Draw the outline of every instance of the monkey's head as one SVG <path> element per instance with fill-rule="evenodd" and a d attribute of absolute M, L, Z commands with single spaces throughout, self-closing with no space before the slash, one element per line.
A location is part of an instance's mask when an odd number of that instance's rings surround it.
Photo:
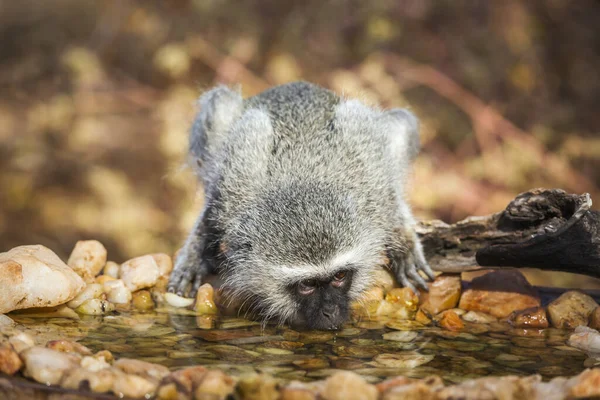
<path fill-rule="evenodd" d="M 272 320 L 294 326 L 315 329 L 337 329 L 347 320 L 351 301 L 370 285 L 373 269 L 381 266 L 383 250 L 383 234 L 359 213 L 355 200 L 343 194 L 343 189 L 325 184 L 301 183 L 292 181 L 277 185 L 268 191 L 257 196 L 256 200 L 244 206 L 244 210 L 229 227 L 224 236 L 226 246 L 224 268 L 225 284 L 239 300 L 244 301 L 247 309 L 267 321 Z"/>

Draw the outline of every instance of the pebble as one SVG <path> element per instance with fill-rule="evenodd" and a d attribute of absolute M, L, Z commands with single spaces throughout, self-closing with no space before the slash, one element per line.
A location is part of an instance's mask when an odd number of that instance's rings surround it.
<path fill-rule="evenodd" d="M 406 369 L 414 368 L 427 363 L 434 359 L 435 355 L 427 355 L 410 352 L 405 353 L 383 354 L 376 355 L 373 360 L 382 367 L 397 368 Z"/>
<path fill-rule="evenodd" d="M 0 344 L 0 373 L 12 375 L 19 371 L 23 365 L 23 363 L 20 358 L 19 355 L 9 343 Z"/>
<path fill-rule="evenodd" d="M 442 274 L 437 276 L 434 281 L 428 284 L 429 292 L 421 291 L 421 309 L 431 315 L 436 315 L 443 311 L 456 307 L 459 301 L 461 293 L 461 279 L 460 274 Z"/>
<path fill-rule="evenodd" d="M 23 351 L 20 355 L 25 365 L 25 374 L 40 383 L 47 385 L 58 385 L 66 372 L 79 366 L 79 358 L 70 354 L 64 353 L 38 346 L 35 346 Z"/>
<path fill-rule="evenodd" d="M 508 320 L 511 325 L 518 328 L 548 328 L 549 325 L 545 309 L 542 307 L 536 307 L 527 309 L 513 312 L 509 317 Z"/>
<path fill-rule="evenodd" d="M 376 400 L 378 397 L 378 392 L 376 388 L 365 381 L 363 377 L 355 373 L 348 371 L 339 371 L 334 373 L 326 380 L 323 389 L 320 393 L 321 398 L 325 400 Z"/>
<path fill-rule="evenodd" d="M 54 307 L 66 303 L 75 297 L 85 286 L 84 281 L 55 254 L 46 247 L 38 245 L 16 247 L 5 253 L 0 253 L 0 306 L 0 314 L 15 310 L 36 307 Z"/>
<path fill-rule="evenodd" d="M 489 314 L 481 312 L 473 311 L 469 311 L 463 315 L 462 318 L 465 321 L 480 324 L 486 324 L 496 322 L 497 318 Z"/>
<path fill-rule="evenodd" d="M 560 328 L 566 328 L 573 329 L 580 325 L 587 326 L 589 317 L 598 306 L 594 299 L 588 295 L 578 291 L 569 291 L 564 293 L 558 298 L 551 302 L 548 306 L 547 310 L 550 321 L 553 327 Z"/>
<path fill-rule="evenodd" d="M 120 265 L 112 261 L 107 261 L 102 271 L 103 275 L 112 277 L 116 279 L 120 278 L 119 277 Z"/>
<path fill-rule="evenodd" d="M 93 283 L 87 285 L 75 298 L 67 303 L 67 306 L 74 309 L 78 307 L 82 304 L 88 299 L 99 298 L 103 293 L 103 285 L 97 283 Z"/>
<path fill-rule="evenodd" d="M 119 276 L 123 281 L 125 285 L 131 292 L 135 292 L 137 290 L 154 286 L 159 276 L 159 268 L 155 260 L 155 258 L 150 255 L 145 255 L 127 261 L 121 265 Z"/>
<path fill-rule="evenodd" d="M 397 331 L 395 332 L 389 332 L 382 335 L 383 339 L 386 340 L 400 342 L 411 342 L 417 338 L 418 336 L 418 332 L 412 331 Z"/>
<path fill-rule="evenodd" d="M 77 242 L 67 262 L 68 266 L 72 268 L 86 283 L 92 283 L 95 281 L 95 277 L 98 275 L 105 265 L 107 260 L 107 252 L 105 247 L 99 242 L 95 240 L 86 240 Z"/>
<path fill-rule="evenodd" d="M 600 332 L 594 329 L 588 327 L 582 326 L 578 326 L 575 330 L 573 334 L 569 337 L 568 341 L 568 345 L 574 347 L 583 351 L 591 357 L 596 358 L 600 358 Z"/>
<path fill-rule="evenodd" d="M 498 318 L 507 318 L 514 310 L 521 310 L 541 305 L 539 296 L 536 290 L 527 281 L 521 272 L 514 270 L 496 270 L 479 277 L 473 279 L 469 287 L 462 295 L 459 304 L 459 308 L 469 311 L 478 311 L 490 314 Z"/>
<path fill-rule="evenodd" d="M 197 314 L 202 315 L 213 315 L 218 313 L 217 307 L 214 301 L 214 290 L 212 286 L 208 283 L 201 285 L 198 291 L 196 297 L 194 308 Z"/>

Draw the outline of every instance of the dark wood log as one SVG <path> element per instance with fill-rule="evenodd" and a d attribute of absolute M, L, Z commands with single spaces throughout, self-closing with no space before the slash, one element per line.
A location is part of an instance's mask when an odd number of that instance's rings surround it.
<path fill-rule="evenodd" d="M 483 267 L 531 267 L 547 270 L 570 272 L 600 277 L 600 212 L 590 210 L 592 203 L 589 194 L 578 195 L 570 194 L 558 189 L 536 189 L 518 195 L 502 212 L 482 217 L 470 217 L 455 224 L 449 225 L 439 221 L 420 222 L 417 231 L 421 238 L 427 258 L 434 269 L 446 272 L 461 272 L 479 269 Z"/>

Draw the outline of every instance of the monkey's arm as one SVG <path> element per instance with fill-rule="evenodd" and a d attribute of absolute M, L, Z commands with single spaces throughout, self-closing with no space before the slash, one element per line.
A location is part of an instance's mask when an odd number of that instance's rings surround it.
<path fill-rule="evenodd" d="M 178 253 L 173 270 L 171 274 L 168 287 L 168 291 L 181 296 L 186 295 L 190 297 L 194 297 L 204 278 L 212 269 L 210 258 L 205 256 L 208 238 L 204 218 L 205 212 L 198 219 L 194 227 L 190 233 L 184 245 Z M 187 290 L 191 283 L 191 289 Z"/>

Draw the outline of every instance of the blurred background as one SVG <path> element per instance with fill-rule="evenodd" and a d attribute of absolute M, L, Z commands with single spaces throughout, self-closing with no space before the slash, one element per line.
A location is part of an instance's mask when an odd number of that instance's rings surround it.
<path fill-rule="evenodd" d="M 240 84 L 245 96 L 255 94 L 270 86 L 300 79 L 315 82 L 345 94 L 388 107 L 410 107 L 422 120 L 423 151 L 416 164 L 410 193 L 417 216 L 454 222 L 470 215 L 482 215 L 502 210 L 518 193 L 536 187 L 558 187 L 574 193 L 588 192 L 600 203 L 600 39 L 600 3 L 595 0 L 468 1 L 438 0 L 351 1 L 347 0 L 246 0 L 97 0 L 0 0 L 0 252 L 21 244 L 42 243 L 66 258 L 77 239 L 99 239 L 109 249 L 109 258 L 118 262 L 147 252 L 175 252 L 202 205 L 194 177 L 184 165 L 188 131 L 200 92 L 218 83 Z"/>

